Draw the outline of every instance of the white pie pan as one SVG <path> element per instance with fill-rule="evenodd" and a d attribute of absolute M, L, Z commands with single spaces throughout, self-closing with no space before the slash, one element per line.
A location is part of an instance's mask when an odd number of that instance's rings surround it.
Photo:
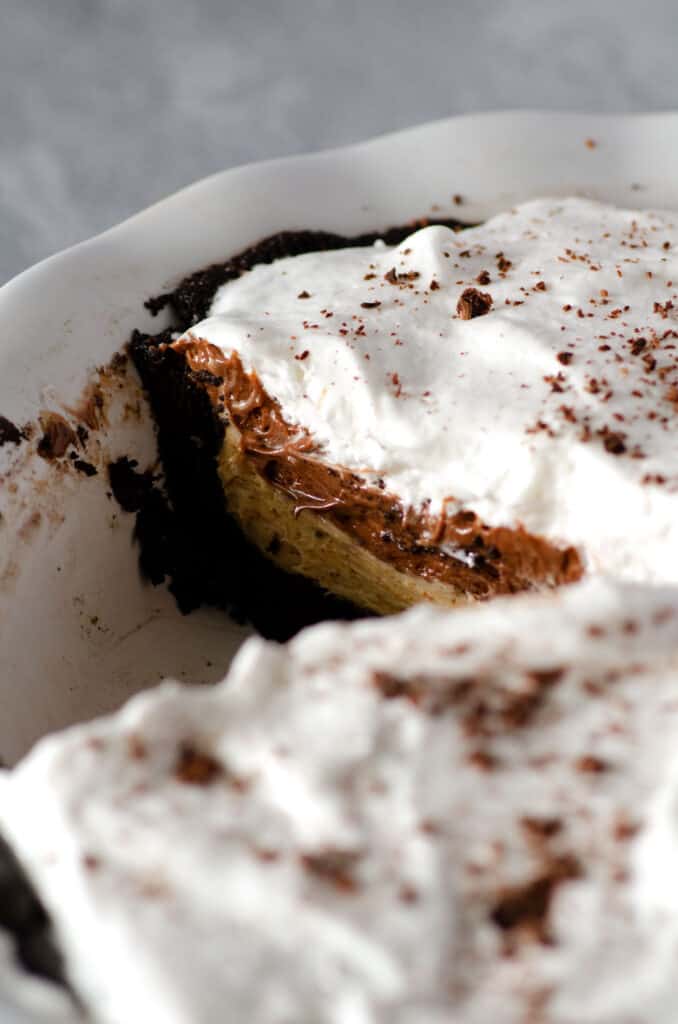
<path fill-rule="evenodd" d="M 44 261 L 0 289 L 0 413 L 18 423 L 35 420 L 40 410 L 76 404 L 93 370 L 123 346 L 132 329 L 163 326 L 143 309 L 145 299 L 166 289 L 189 271 L 227 257 L 262 237 L 286 228 L 322 228 L 351 234 L 436 214 L 477 221 L 518 201 L 542 195 L 581 194 L 630 206 L 678 208 L 678 114 L 599 116 L 526 112 L 456 117 L 329 152 L 256 164 L 219 173 L 170 197 L 102 235 Z M 219 613 L 204 611 L 181 617 L 167 591 L 140 582 L 132 537 L 133 517 L 120 512 L 108 496 L 105 475 L 58 474 L 34 454 L 35 440 L 17 449 L 12 444 L 0 448 L 0 649 L 3 688 L 0 721 L 0 757 L 10 765 L 43 733 L 118 707 L 127 696 L 167 675 L 204 684 L 222 676 L 246 632 Z M 154 435 L 147 415 L 111 425 L 101 441 L 109 453 L 136 456 L 143 468 L 154 459 Z M 0 1021 L 19 1019 L 2 1011 Z"/>

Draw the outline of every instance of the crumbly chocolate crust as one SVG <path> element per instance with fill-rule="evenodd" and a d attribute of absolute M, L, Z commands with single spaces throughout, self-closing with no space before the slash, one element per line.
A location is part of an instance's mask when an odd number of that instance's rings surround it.
<path fill-rule="evenodd" d="M 14 940 L 16 954 L 19 964 L 29 972 L 66 986 L 62 959 L 52 940 L 48 918 L 43 907 L 9 847 L 0 836 L 0 927 L 10 933 Z"/>
<path fill-rule="evenodd" d="M 257 264 L 271 263 L 278 259 L 310 252 L 371 245 L 380 238 L 389 246 L 398 245 L 413 231 L 430 223 L 435 223 L 457 230 L 470 226 L 455 219 L 437 219 L 433 221 L 423 218 L 405 225 L 392 227 L 382 232 L 370 232 L 355 236 L 347 236 L 316 230 L 283 231 L 266 238 L 223 263 L 212 265 L 186 277 L 174 290 L 149 299 L 145 304 L 153 315 L 168 306 L 177 320 L 177 329 L 184 331 L 206 317 L 216 290 L 225 283 L 236 278 Z"/>
<path fill-rule="evenodd" d="M 154 336 L 134 331 L 128 350 L 146 388 L 158 428 L 158 444 L 165 475 L 166 493 L 149 479 L 134 510 L 142 574 L 156 585 L 166 580 L 184 614 L 203 604 L 226 608 L 238 621 L 248 621 L 265 637 L 283 642 L 308 625 L 329 619 L 353 619 L 371 614 L 329 594 L 310 580 L 280 570 L 251 544 L 228 514 L 216 462 L 223 441 L 224 425 L 204 388 L 211 374 L 192 371 L 183 356 L 169 348 L 173 332 L 182 332 L 205 317 L 217 288 L 258 264 L 308 252 L 371 245 L 380 237 L 389 245 L 397 245 L 426 220 L 352 237 L 317 231 L 284 231 L 263 240 L 225 262 L 204 269 L 185 278 L 175 290 L 148 300 L 146 307 L 154 314 L 169 307 L 174 326 Z M 467 226 L 456 220 L 435 221 L 456 230 Z M 114 482 L 120 470 L 112 467 L 112 491 L 121 499 Z"/>

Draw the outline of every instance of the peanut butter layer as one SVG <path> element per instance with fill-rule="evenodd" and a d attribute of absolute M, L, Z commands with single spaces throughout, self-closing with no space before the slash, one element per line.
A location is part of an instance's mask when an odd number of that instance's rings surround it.
<path fill-rule="evenodd" d="M 226 354 L 205 340 L 183 339 L 170 346 L 185 357 L 187 364 L 202 382 L 217 412 L 229 421 L 238 432 L 241 455 L 266 483 L 289 499 L 294 517 L 311 511 L 336 528 L 369 553 L 398 572 L 454 588 L 456 593 L 474 599 L 573 582 L 584 572 L 579 554 L 573 547 L 561 547 L 521 528 L 494 527 L 484 523 L 470 510 L 456 510 L 454 515 L 435 516 L 404 506 L 396 495 L 367 483 L 358 474 L 324 462 L 318 446 L 309 433 L 287 422 L 276 399 L 267 393 L 256 373 L 246 371 L 237 353 Z M 275 562 L 276 551 L 266 552 Z"/>

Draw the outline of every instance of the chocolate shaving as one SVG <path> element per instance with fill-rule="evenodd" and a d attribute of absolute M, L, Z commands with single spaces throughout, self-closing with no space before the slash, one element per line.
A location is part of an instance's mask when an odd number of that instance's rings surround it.
<path fill-rule="evenodd" d="M 582 873 L 581 868 L 575 857 L 570 855 L 555 859 L 550 865 L 547 871 L 530 882 L 507 891 L 497 902 L 489 914 L 492 922 L 505 932 L 519 931 L 526 936 L 548 945 L 553 941 L 548 928 L 548 918 L 550 907 L 556 888 L 563 882 L 578 879 Z"/>
<path fill-rule="evenodd" d="M 605 450 L 611 454 L 616 455 L 624 454 L 627 450 L 625 442 L 626 435 L 622 432 L 611 431 L 609 428 L 605 427 L 598 432 L 602 439 Z"/>
<path fill-rule="evenodd" d="M 408 271 L 400 273 L 397 272 L 395 267 L 392 267 L 385 273 L 384 278 L 388 283 L 395 285 L 405 285 L 421 277 L 418 271 Z"/>
<path fill-rule="evenodd" d="M 354 851 L 349 851 L 329 849 L 317 854 L 301 854 L 301 863 L 308 872 L 320 880 L 332 884 L 338 889 L 344 892 L 353 892 L 357 887 L 353 872 L 361 858 L 361 854 Z"/>
<path fill-rule="evenodd" d="M 610 767 L 608 763 L 595 755 L 582 755 L 575 763 L 575 768 L 580 772 L 590 774 L 600 774 L 606 772 Z"/>
<path fill-rule="evenodd" d="M 385 699 L 406 699 L 417 705 L 423 696 L 423 689 L 419 678 L 402 678 L 383 671 L 375 671 L 372 676 L 373 685 L 377 688 Z"/>
<path fill-rule="evenodd" d="M 192 744 L 184 744 L 180 750 L 174 773 L 176 779 L 183 783 L 191 785 L 208 786 L 224 773 L 222 765 L 213 757 L 198 750 Z"/>
<path fill-rule="evenodd" d="M 561 820 L 557 818 L 538 818 L 526 816 L 521 819 L 520 824 L 529 837 L 541 841 L 551 839 L 562 831 L 563 824 Z"/>
<path fill-rule="evenodd" d="M 492 306 L 492 296 L 488 293 L 484 293 L 473 287 L 469 287 L 462 292 L 457 304 L 457 313 L 461 320 L 468 320 L 485 315 L 489 312 Z"/>

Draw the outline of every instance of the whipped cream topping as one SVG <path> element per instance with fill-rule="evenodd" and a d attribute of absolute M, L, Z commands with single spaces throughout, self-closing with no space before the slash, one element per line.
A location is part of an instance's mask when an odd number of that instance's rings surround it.
<path fill-rule="evenodd" d="M 598 578 L 547 596 L 505 599 L 452 614 L 420 606 L 396 618 L 316 626 L 285 647 L 249 640 L 222 686 L 200 692 L 170 683 L 134 699 L 121 713 L 44 740 L 0 785 L 0 819 L 52 914 L 73 982 L 98 1021 L 152 1020 L 156 1024 L 466 1024 L 619 1024 L 639 1020 L 673 1024 L 678 991 L 675 862 L 678 855 L 678 592 L 608 583 Z"/>
<path fill-rule="evenodd" d="M 398 247 L 376 246 L 307 254 L 257 266 L 217 291 L 208 318 L 187 333 L 240 356 L 248 370 L 254 369 L 289 421 L 307 429 L 319 445 L 318 457 L 362 474 L 369 484 L 380 480 L 408 506 L 429 507 L 432 514 L 469 507 L 491 526 L 517 526 L 582 549 L 592 568 L 642 580 L 667 581 L 678 578 L 678 465 L 674 440 L 678 418 L 678 220 L 670 213 L 628 211 L 581 199 L 546 199 L 529 202 L 461 233 L 436 225 L 416 231 Z M 486 313 L 487 300 L 459 300 L 469 287 L 492 300 Z"/>

